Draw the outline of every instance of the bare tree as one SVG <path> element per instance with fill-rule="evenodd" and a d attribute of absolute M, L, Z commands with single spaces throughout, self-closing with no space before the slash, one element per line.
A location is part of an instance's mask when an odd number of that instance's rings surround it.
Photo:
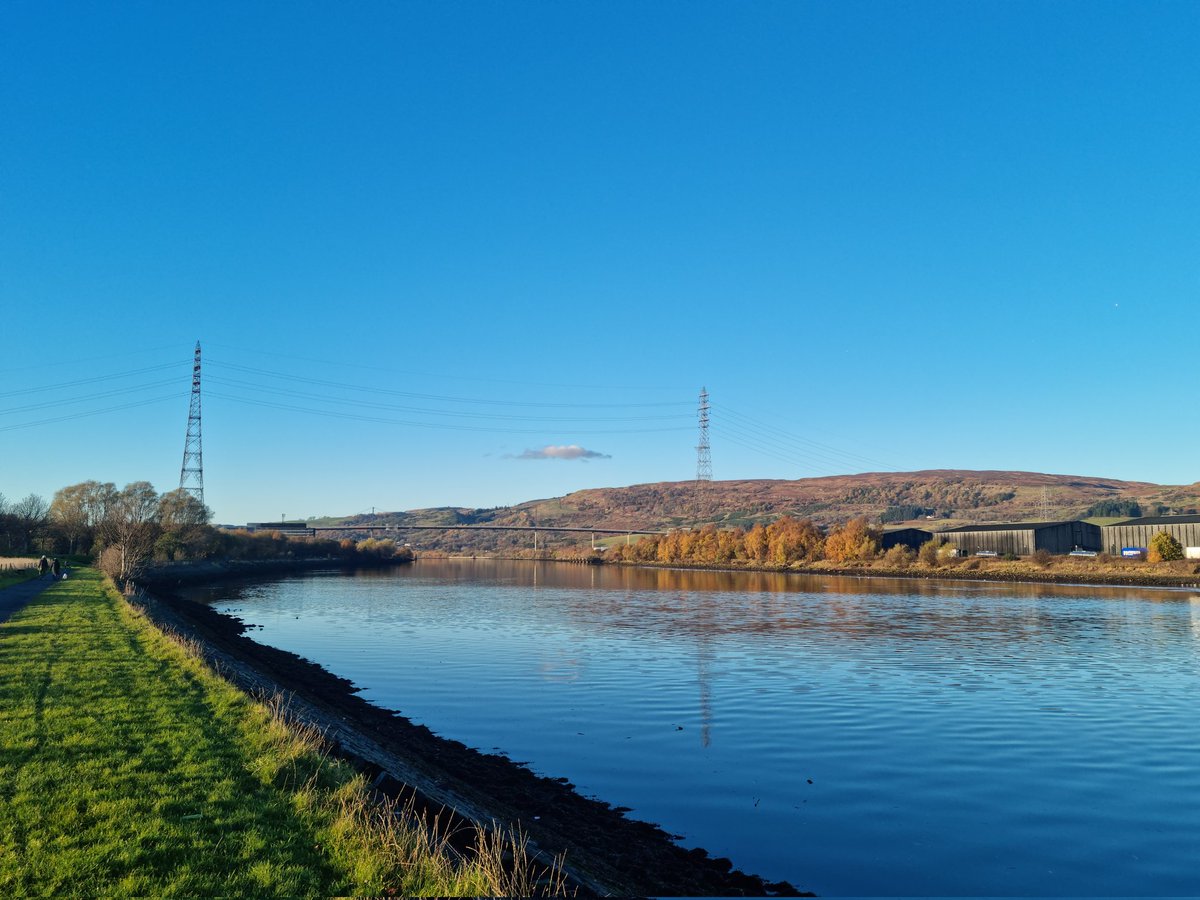
<path fill-rule="evenodd" d="M 49 506 L 42 497 L 32 493 L 13 504 L 9 511 L 15 534 L 18 552 L 28 552 L 34 538 L 47 525 Z"/>
<path fill-rule="evenodd" d="M 99 529 L 99 536 L 105 547 L 101 557 L 101 569 L 121 583 L 127 582 L 140 571 L 151 554 L 159 531 L 158 520 L 159 497 L 152 485 L 144 481 L 129 483 L 116 494 Z"/>

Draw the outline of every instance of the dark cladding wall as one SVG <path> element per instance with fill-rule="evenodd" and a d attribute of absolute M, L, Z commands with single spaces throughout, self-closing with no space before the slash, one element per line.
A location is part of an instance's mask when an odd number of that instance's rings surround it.
<path fill-rule="evenodd" d="M 1077 521 L 1052 524 L 1036 530 L 1036 549 L 1043 549 L 1052 553 L 1065 554 L 1077 549 L 1092 551 L 1099 551 L 1102 547 L 1102 535 L 1099 527 L 1093 524 Z"/>
<path fill-rule="evenodd" d="M 1120 555 L 1122 549 L 1128 547 L 1148 548 L 1154 535 L 1165 531 L 1177 539 L 1183 547 L 1200 547 L 1200 516 L 1179 516 L 1136 519 L 1123 523 L 1102 527 L 1104 552 L 1114 555 Z"/>
<path fill-rule="evenodd" d="M 1020 556 L 1033 554 L 1034 548 L 1034 533 L 1032 529 L 1014 526 L 1010 529 L 998 529 L 943 532 L 939 534 L 957 549 L 959 555 L 969 556 L 981 552 L 994 552 L 1000 555 L 1010 554 Z"/>
<path fill-rule="evenodd" d="M 902 545 L 916 550 L 933 538 L 933 533 L 927 530 L 912 528 L 905 528 L 884 532 L 881 541 L 881 547 L 885 551 L 896 545 Z"/>
<path fill-rule="evenodd" d="M 1077 549 L 1097 551 L 1101 549 L 1101 531 L 1096 525 L 1075 521 L 1058 523 L 1016 524 L 1009 526 L 994 526 L 943 532 L 939 534 L 957 548 L 960 555 L 973 555 L 981 551 L 1003 555 L 1030 556 L 1037 550 L 1045 550 L 1050 553 L 1065 554 Z"/>

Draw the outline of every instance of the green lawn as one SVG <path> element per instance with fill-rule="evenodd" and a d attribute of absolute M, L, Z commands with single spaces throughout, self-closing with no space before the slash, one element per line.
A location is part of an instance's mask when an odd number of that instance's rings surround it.
<path fill-rule="evenodd" d="M 6 895 L 57 894 L 299 896 L 375 893 L 485 894 L 506 889 L 487 865 L 458 863 L 441 855 L 427 836 L 399 833 L 365 802 L 362 781 L 345 766 L 326 759 L 313 737 L 299 737 L 276 716 L 210 673 L 186 648 L 166 639 L 91 570 L 76 569 L 69 580 L 56 583 L 0 627 L 0 893 Z"/>

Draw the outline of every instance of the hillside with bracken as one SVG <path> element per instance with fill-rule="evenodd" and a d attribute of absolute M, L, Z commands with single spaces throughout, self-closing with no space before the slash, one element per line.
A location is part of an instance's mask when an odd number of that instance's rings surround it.
<path fill-rule="evenodd" d="M 791 480 L 686 481 L 581 490 L 565 496 L 488 509 L 435 508 L 322 520 L 327 524 L 464 525 L 516 525 L 548 527 L 598 527 L 615 530 L 662 530 L 707 524 L 748 527 L 788 515 L 829 527 L 859 516 L 890 527 L 908 524 L 934 529 L 966 524 L 1197 512 L 1200 507 L 1200 483 L 1176 486 L 1091 477 L 1003 471 L 931 470 L 914 472 L 873 473 Z M 529 533 L 455 530 L 445 533 L 415 531 L 410 539 L 416 546 L 442 550 L 504 551 L 531 547 Z M 538 546 L 563 547 L 580 544 L 580 537 L 546 532 Z"/>

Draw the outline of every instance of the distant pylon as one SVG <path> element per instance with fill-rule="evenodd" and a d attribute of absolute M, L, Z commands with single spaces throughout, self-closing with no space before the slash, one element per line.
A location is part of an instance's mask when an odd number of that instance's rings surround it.
<path fill-rule="evenodd" d="M 712 472 L 711 453 L 709 439 L 709 410 L 708 393 L 706 388 L 702 388 L 699 397 L 698 415 L 699 433 L 699 441 L 697 447 L 697 464 L 696 485 L 694 497 L 694 516 L 698 518 L 701 511 L 701 502 L 705 484 L 712 481 Z"/>
<path fill-rule="evenodd" d="M 189 413 L 179 487 L 192 495 L 203 504 L 204 496 L 201 431 L 201 345 L 197 340 L 195 350 Z"/>

